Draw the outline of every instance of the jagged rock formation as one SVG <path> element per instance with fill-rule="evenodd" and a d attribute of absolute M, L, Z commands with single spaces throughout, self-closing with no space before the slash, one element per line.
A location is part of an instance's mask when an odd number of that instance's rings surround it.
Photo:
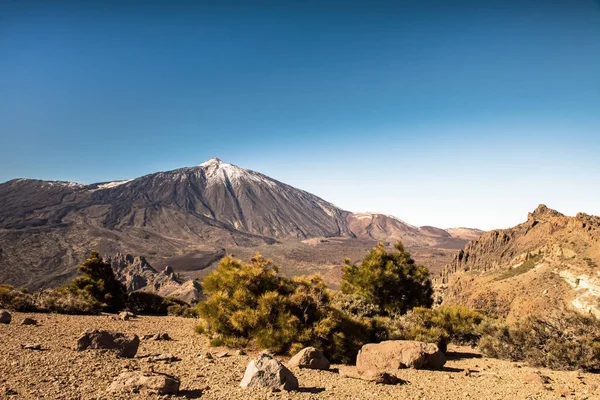
<path fill-rule="evenodd" d="M 454 249 L 462 248 L 467 240 L 451 236 L 448 232 L 432 227 L 417 228 L 392 217 L 379 214 L 356 214 L 343 210 L 316 196 L 265 176 L 215 159 L 211 159 L 197 166 L 152 174 L 131 180 L 85 185 L 69 182 L 59 182 L 19 179 L 0 184 L 0 282 L 37 289 L 62 283 L 74 276 L 76 267 L 91 249 L 104 254 L 126 253 L 146 255 L 158 269 L 170 264 L 177 272 L 198 271 L 215 264 L 226 252 L 245 253 L 247 248 L 268 252 L 268 246 L 291 242 L 297 249 L 306 245 L 300 241 L 312 238 L 335 238 L 354 239 L 365 242 L 404 240 L 408 247 Z M 357 247 L 351 242 L 347 248 Z"/>
<path fill-rule="evenodd" d="M 139 291 L 146 291 L 156 293 L 164 297 L 175 297 L 192 304 L 196 303 L 201 299 L 202 291 L 199 282 L 191 280 L 183 280 L 170 266 L 166 266 L 160 273 L 156 270 L 148 263 L 144 257 L 140 256 L 135 257 L 119 253 L 113 257 L 107 257 L 106 261 L 110 263 L 117 278 L 125 285 L 128 292 Z"/>
<path fill-rule="evenodd" d="M 477 240 L 470 242 L 443 271 L 440 277 L 441 289 L 447 291 L 444 301 L 448 303 L 462 303 L 473 307 L 482 308 L 512 318 L 517 318 L 548 309 L 570 307 L 582 312 L 591 313 L 600 318 L 600 218 L 581 213 L 571 218 L 541 204 L 535 211 L 529 214 L 526 222 L 509 229 L 491 231 L 484 234 Z"/>

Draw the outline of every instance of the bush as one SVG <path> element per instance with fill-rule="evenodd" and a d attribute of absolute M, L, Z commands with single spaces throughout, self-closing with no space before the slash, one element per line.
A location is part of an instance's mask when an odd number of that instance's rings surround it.
<path fill-rule="evenodd" d="M 84 291 L 76 291 L 64 288 L 60 288 L 53 290 L 47 290 L 33 295 L 37 312 L 48 312 L 64 314 L 83 315 L 91 315 L 98 314 L 103 305 L 90 295 Z"/>
<path fill-rule="evenodd" d="M 491 357 L 508 359 L 514 361 L 524 361 L 534 366 L 563 370 L 571 370 L 582 369 L 588 371 L 600 371 L 600 322 L 593 317 L 580 315 L 573 312 L 566 312 L 543 319 L 535 317 L 530 317 L 511 326 L 500 322 L 486 322 L 481 329 L 483 335 L 479 343 L 479 347 L 483 353 Z"/>
<path fill-rule="evenodd" d="M 168 304 L 164 297 L 154 293 L 149 292 L 137 291 L 138 292 L 133 292 L 128 295 L 127 304 L 127 308 L 131 311 L 137 314 L 164 315 L 167 315 L 168 309 Z"/>
<path fill-rule="evenodd" d="M 167 305 L 167 314 L 173 316 L 178 316 L 186 318 L 198 318 L 198 313 L 196 308 L 192 307 L 186 302 L 176 298 L 172 297 L 166 297 L 165 301 Z"/>
<path fill-rule="evenodd" d="M 122 283 L 117 280 L 110 264 L 103 261 L 98 252 L 91 252 L 87 259 L 78 267 L 78 272 L 83 275 L 76 278 L 68 284 L 58 289 L 60 293 L 68 294 L 72 296 L 84 298 L 93 298 L 99 310 L 110 312 L 116 312 L 121 310 L 125 307 L 127 295 L 125 287 Z"/>
<path fill-rule="evenodd" d="M 32 296 L 22 289 L 15 289 L 13 286 L 5 284 L 0 284 L 0 308 L 2 308 L 18 312 L 33 312 L 37 311 Z"/>
<path fill-rule="evenodd" d="M 476 311 L 460 305 L 442 306 L 432 309 L 418 307 L 391 324 L 390 337 L 394 339 L 423 341 L 437 344 L 442 351 L 446 351 L 449 343 L 464 345 L 476 345 L 480 337 L 479 326 L 485 319 L 484 315 Z"/>
<path fill-rule="evenodd" d="M 207 333 L 211 338 L 211 344 L 215 346 L 244 347 L 252 344 L 261 349 L 269 349 L 279 353 L 292 352 L 307 346 L 313 346 L 320 349 L 331 361 L 352 362 L 360 347 L 376 333 L 372 325 L 359 319 L 352 319 L 330 306 L 330 293 L 320 276 L 299 277 L 292 279 L 279 276 L 277 268 L 257 253 L 247 265 L 239 260 L 228 256 L 221 260 L 216 271 L 208 275 L 203 281 L 203 292 L 208 295 L 208 299 L 197 306 L 199 314 L 205 322 L 197 327 L 197 331 Z"/>
<path fill-rule="evenodd" d="M 343 271 L 342 292 L 346 294 L 354 294 L 359 296 L 369 303 L 375 305 L 383 315 L 401 315 L 415 307 L 423 306 L 431 308 L 433 291 L 428 269 L 423 266 L 417 266 L 408 252 L 404 250 L 402 243 L 398 242 L 395 246 L 396 251 L 386 252 L 384 245 L 380 243 L 370 251 L 359 265 L 351 264 L 350 260 L 345 260 L 346 265 Z"/>

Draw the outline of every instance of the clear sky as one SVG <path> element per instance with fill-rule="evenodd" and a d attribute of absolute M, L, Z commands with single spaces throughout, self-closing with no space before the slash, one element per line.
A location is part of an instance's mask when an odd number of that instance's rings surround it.
<path fill-rule="evenodd" d="M 5 1 L 0 1 L 0 182 L 19 177 L 74 181 L 86 183 L 130 178 L 161 170 L 195 165 L 215 156 L 311 192 L 351 211 L 378 211 L 397 216 L 413 224 L 443 227 L 466 226 L 488 229 L 507 227 L 526 220 L 526 213 L 542 203 L 571 215 L 579 211 L 600 215 L 600 2 L 590 0 L 384 1 L 344 1 L 308 0 L 180 2 L 176 1 Z"/>

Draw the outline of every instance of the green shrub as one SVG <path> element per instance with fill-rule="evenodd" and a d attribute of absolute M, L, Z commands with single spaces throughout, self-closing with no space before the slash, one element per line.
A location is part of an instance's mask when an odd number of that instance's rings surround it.
<path fill-rule="evenodd" d="M 507 359 L 514 361 L 524 361 L 534 366 L 563 370 L 572 370 L 581 369 L 589 371 L 600 371 L 600 322 L 593 317 L 580 315 L 573 312 L 566 312 L 543 319 L 535 317 L 530 317 L 511 326 L 501 322 L 485 322 L 481 328 L 482 336 L 479 343 L 479 347 L 483 353 L 491 357 Z"/>
<path fill-rule="evenodd" d="M 350 260 L 345 260 L 346 265 L 343 271 L 342 292 L 346 294 L 354 294 L 359 296 L 369 303 L 375 305 L 384 315 L 401 315 L 415 307 L 423 306 L 431 308 L 433 291 L 428 269 L 423 266 L 418 266 L 405 249 L 400 241 L 395 244 L 395 251 L 387 252 L 384 245 L 380 243 L 368 253 L 359 265 L 351 264 Z"/>
<path fill-rule="evenodd" d="M 33 295 L 35 300 L 36 310 L 40 312 L 47 312 L 64 314 L 83 315 L 93 315 L 99 313 L 103 305 L 99 302 L 87 292 L 64 287 L 58 289 L 42 291 Z"/>
<path fill-rule="evenodd" d="M 198 318 L 198 312 L 196 308 L 192 307 L 187 303 L 183 301 L 176 298 L 171 297 L 167 297 L 165 300 L 167 304 L 167 311 L 168 315 L 174 316 L 178 316 L 186 318 Z"/>
<path fill-rule="evenodd" d="M 475 346 L 480 338 L 479 326 L 485 319 L 484 315 L 476 311 L 459 305 L 443 306 L 433 309 L 417 307 L 403 317 L 393 320 L 390 326 L 390 337 L 394 339 L 423 341 L 437 344 L 442 351 L 446 351 L 449 343 Z"/>
<path fill-rule="evenodd" d="M 300 277 L 292 279 L 279 276 L 277 268 L 257 253 L 247 264 L 230 256 L 225 257 L 220 263 L 216 271 L 208 275 L 203 281 L 203 292 L 209 297 L 198 305 L 198 311 L 205 323 L 196 330 L 207 333 L 210 337 L 212 346 L 223 345 L 231 347 L 243 347 L 251 345 L 281 353 L 293 351 L 302 347 L 311 346 L 318 348 L 333 361 L 354 362 L 354 357 L 362 345 L 371 339 L 376 332 L 370 324 L 358 319 L 353 319 L 332 307 L 330 303 L 330 295 L 324 282 L 319 276 Z"/>
<path fill-rule="evenodd" d="M 0 308 L 8 309 L 8 310 L 20 312 L 33 312 L 37 311 L 34 301 L 31 295 L 22 289 L 15 289 L 13 286 L 5 284 L 0 284 Z"/>
<path fill-rule="evenodd" d="M 167 315 L 169 305 L 164 297 L 154 293 L 141 291 L 137 291 L 129 294 L 127 300 L 127 308 L 131 311 L 137 314 L 164 315 Z"/>
<path fill-rule="evenodd" d="M 96 300 L 98 306 L 102 311 L 111 312 L 116 312 L 123 309 L 126 304 L 127 293 L 124 285 L 117 280 L 110 264 L 103 261 L 98 252 L 91 252 L 87 259 L 78 267 L 78 271 L 81 275 L 63 287 L 59 288 L 60 293 L 69 293 L 70 295 L 83 298 L 90 297 Z"/>

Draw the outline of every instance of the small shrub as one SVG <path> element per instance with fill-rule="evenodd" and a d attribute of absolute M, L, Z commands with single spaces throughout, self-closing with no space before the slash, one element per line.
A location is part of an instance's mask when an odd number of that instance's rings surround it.
<path fill-rule="evenodd" d="M 138 292 L 133 292 L 128 295 L 127 304 L 127 308 L 131 311 L 137 314 L 164 315 L 167 315 L 168 309 L 168 304 L 164 297 L 154 293 L 149 292 L 137 291 Z"/>
<path fill-rule="evenodd" d="M 502 280 L 510 278 L 527 272 L 531 270 L 536 267 L 543 258 L 543 254 L 537 254 L 535 255 L 528 255 L 526 259 L 522 264 L 517 267 L 511 268 L 495 279 L 497 280 Z"/>
<path fill-rule="evenodd" d="M 15 289 L 13 286 L 5 284 L 0 284 L 0 308 L 8 309 L 12 311 L 23 312 L 33 312 L 37 311 L 32 296 L 22 289 Z"/>
<path fill-rule="evenodd" d="M 384 245 L 380 243 L 367 254 L 359 265 L 351 264 L 350 260 L 345 260 L 346 265 L 343 271 L 342 292 L 346 294 L 354 294 L 359 296 L 369 303 L 374 305 L 385 315 L 401 315 L 417 306 L 431 307 L 433 303 L 433 291 L 429 271 L 426 267 L 416 265 L 409 252 L 405 251 L 402 242 L 396 242 L 395 251 L 387 252 Z"/>
<path fill-rule="evenodd" d="M 483 353 L 491 357 L 508 359 L 514 361 L 524 361 L 534 366 L 563 370 L 571 370 L 582 369 L 588 371 L 600 371 L 600 322 L 593 317 L 580 315 L 573 312 L 568 312 L 543 319 L 535 317 L 530 317 L 511 326 L 498 322 L 488 322 L 482 325 L 481 330 L 483 335 L 479 343 L 479 347 Z"/>
<path fill-rule="evenodd" d="M 48 290 L 37 293 L 34 296 L 37 311 L 42 312 L 46 312 L 77 315 L 91 315 L 98 314 L 104 305 L 84 291 L 73 290 L 66 288 L 59 288 L 54 290 Z"/>

